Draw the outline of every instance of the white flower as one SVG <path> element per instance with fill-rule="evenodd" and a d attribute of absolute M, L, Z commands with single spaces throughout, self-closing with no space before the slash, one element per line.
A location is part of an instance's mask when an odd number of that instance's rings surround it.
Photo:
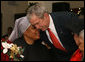
<path fill-rule="evenodd" d="M 3 48 L 3 53 L 6 54 L 8 50 L 6 47 L 4 50 Z"/>
<path fill-rule="evenodd" d="M 12 43 L 8 45 L 10 49 L 13 45 L 13 43 Z"/>
<path fill-rule="evenodd" d="M 7 48 L 7 42 L 2 42 L 2 44 L 3 48 Z"/>
<path fill-rule="evenodd" d="M 20 47 L 17 48 L 19 52 L 20 48 Z"/>
<path fill-rule="evenodd" d="M 12 47 L 13 44 L 9 44 L 6 42 L 2 42 L 2 44 L 3 48 L 7 48 L 7 49 Z"/>
<path fill-rule="evenodd" d="M 22 55 L 19 56 L 22 58 L 24 58 L 24 56 Z"/>
<path fill-rule="evenodd" d="M 3 48 L 3 53 L 6 54 L 7 53 L 9 48 L 11 48 L 13 44 L 12 43 L 10 44 L 6 42 L 2 42 L 2 45 L 4 49 Z"/>

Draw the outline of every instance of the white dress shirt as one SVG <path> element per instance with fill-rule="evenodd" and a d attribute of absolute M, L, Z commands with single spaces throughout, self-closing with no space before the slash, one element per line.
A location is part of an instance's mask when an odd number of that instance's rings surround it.
<path fill-rule="evenodd" d="M 56 30 L 51 16 L 49 14 L 50 20 L 49 29 L 50 27 L 50 29 L 57 38 L 59 42 L 62 46 L 63 47 L 62 43 L 61 43 Z M 50 37 L 48 30 L 46 30 L 46 33 L 48 38 L 52 44 L 53 44 L 53 43 Z"/>

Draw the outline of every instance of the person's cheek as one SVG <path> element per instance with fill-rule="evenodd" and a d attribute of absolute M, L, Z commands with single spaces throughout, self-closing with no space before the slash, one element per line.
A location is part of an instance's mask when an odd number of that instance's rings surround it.
<path fill-rule="evenodd" d="M 81 41 L 76 41 L 76 43 L 79 47 L 80 42 Z"/>
<path fill-rule="evenodd" d="M 84 44 L 83 43 L 79 45 L 79 49 L 82 51 L 84 51 Z"/>
<path fill-rule="evenodd" d="M 84 40 L 81 38 L 79 39 L 80 43 L 84 43 Z"/>

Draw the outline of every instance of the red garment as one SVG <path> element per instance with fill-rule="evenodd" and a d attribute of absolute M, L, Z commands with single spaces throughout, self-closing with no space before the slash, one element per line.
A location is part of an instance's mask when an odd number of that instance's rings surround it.
<path fill-rule="evenodd" d="M 9 61 L 9 56 L 6 54 L 1 53 L 1 61 Z"/>
<path fill-rule="evenodd" d="M 3 37 L 1 40 L 2 42 L 6 40 L 4 39 Z"/>
<path fill-rule="evenodd" d="M 81 61 L 83 56 L 82 55 L 81 51 L 79 50 L 81 49 L 77 49 L 72 56 L 70 60 L 71 61 Z"/>
<path fill-rule="evenodd" d="M 49 34 L 54 46 L 59 49 L 64 50 L 62 51 L 66 51 L 64 47 L 63 48 L 56 37 L 48 27 L 48 30 Z"/>
<path fill-rule="evenodd" d="M 10 43 L 8 44 L 13 43 L 11 41 L 7 40 L 7 43 Z"/>

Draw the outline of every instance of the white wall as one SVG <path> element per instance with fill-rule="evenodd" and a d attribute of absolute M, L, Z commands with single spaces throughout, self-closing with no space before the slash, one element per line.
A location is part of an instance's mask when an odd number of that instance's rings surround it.
<path fill-rule="evenodd" d="M 12 5 L 8 4 L 10 1 L 1 1 L 1 13 L 3 14 L 2 17 L 2 35 L 6 34 L 8 26 L 9 27 L 10 26 L 14 27 L 14 15 L 17 13 L 24 13 L 26 8 L 27 8 L 28 2 L 26 1 L 11 1 L 11 4 L 12 3 L 16 2 L 16 5 Z"/>

